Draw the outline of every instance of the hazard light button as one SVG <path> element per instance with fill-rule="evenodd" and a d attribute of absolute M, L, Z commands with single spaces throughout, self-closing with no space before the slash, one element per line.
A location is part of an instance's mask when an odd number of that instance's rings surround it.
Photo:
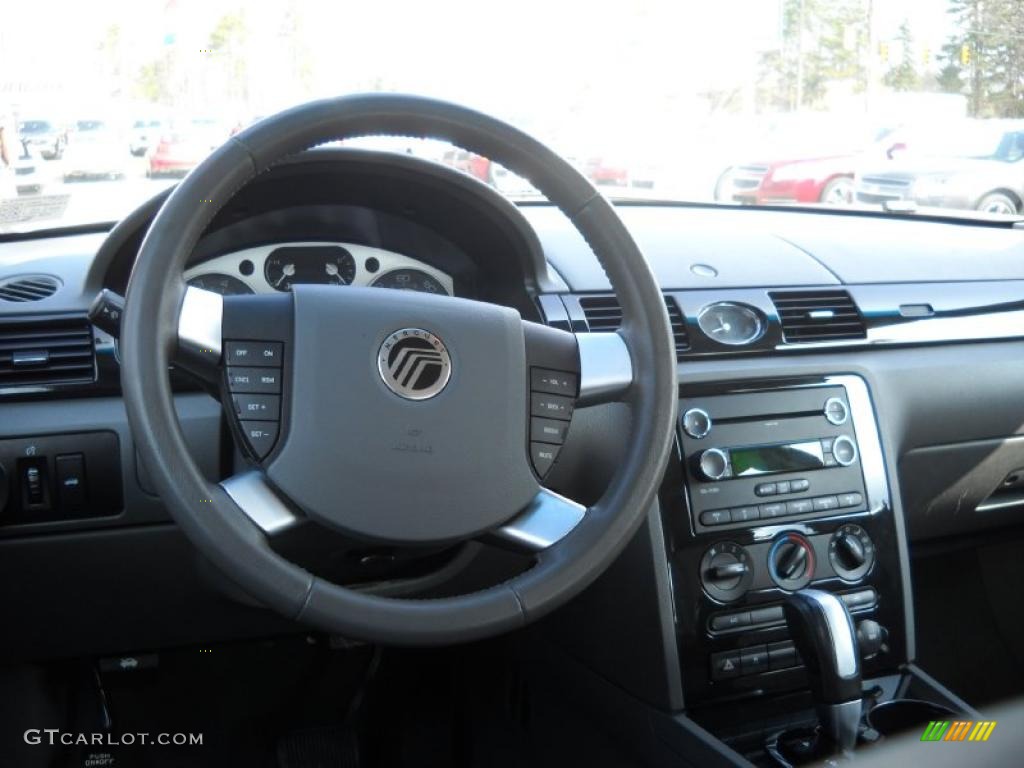
<path fill-rule="evenodd" d="M 739 650 L 716 653 L 711 655 L 711 680 L 720 680 L 738 677 L 741 673 L 741 655 Z"/>

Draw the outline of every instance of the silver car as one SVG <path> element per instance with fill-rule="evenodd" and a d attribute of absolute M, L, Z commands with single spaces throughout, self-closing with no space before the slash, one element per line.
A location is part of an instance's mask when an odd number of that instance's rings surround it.
<path fill-rule="evenodd" d="M 865 171 L 857 175 L 855 194 L 857 203 L 877 204 L 900 200 L 913 201 L 922 206 L 974 210 L 997 214 L 1019 214 L 1024 212 L 1024 121 L 981 121 L 971 126 L 960 138 L 959 147 L 951 147 L 945 154 L 926 152 L 902 158 L 896 164 L 881 171 Z"/>

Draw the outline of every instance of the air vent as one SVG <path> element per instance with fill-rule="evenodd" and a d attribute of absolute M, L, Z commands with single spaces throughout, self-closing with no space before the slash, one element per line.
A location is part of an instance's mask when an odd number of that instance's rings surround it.
<path fill-rule="evenodd" d="M 618 301 L 614 296 L 604 295 L 600 296 L 582 296 L 579 300 L 586 319 L 589 330 L 593 332 L 609 332 L 617 330 L 621 324 L 622 314 Z M 676 346 L 677 358 L 690 346 L 684 317 L 676 301 L 670 297 L 665 297 L 666 305 Z"/>
<path fill-rule="evenodd" d="M 0 323 L 0 388 L 25 386 L 89 382 L 95 379 L 95 366 L 92 327 L 85 318 L 66 318 L 26 320 Z"/>
<path fill-rule="evenodd" d="M 24 302 L 37 301 L 49 297 L 55 293 L 61 284 L 58 278 L 48 275 L 24 275 L 0 280 L 0 300 L 15 302 Z"/>
<path fill-rule="evenodd" d="M 802 343 L 864 339 L 866 335 L 863 319 L 855 303 L 846 291 L 825 291 L 812 291 L 773 292 L 769 294 L 781 319 L 785 341 L 789 343 Z"/>

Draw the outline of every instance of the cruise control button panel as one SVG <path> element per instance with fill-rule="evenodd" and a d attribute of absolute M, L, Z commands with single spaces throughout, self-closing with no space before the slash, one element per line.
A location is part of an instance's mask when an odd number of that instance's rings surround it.
<path fill-rule="evenodd" d="M 266 458 L 274 448 L 280 431 L 284 344 L 278 341 L 246 340 L 224 340 L 226 364 L 226 382 L 232 410 L 246 449 L 257 461 Z"/>

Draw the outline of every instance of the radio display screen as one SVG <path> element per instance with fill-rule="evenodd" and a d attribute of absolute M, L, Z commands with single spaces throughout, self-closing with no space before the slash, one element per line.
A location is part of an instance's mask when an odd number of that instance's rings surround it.
<path fill-rule="evenodd" d="M 824 460 L 821 443 L 817 439 L 809 441 L 775 445 L 768 445 L 729 449 L 733 477 L 750 476 L 773 473 L 818 469 L 824 467 Z"/>

